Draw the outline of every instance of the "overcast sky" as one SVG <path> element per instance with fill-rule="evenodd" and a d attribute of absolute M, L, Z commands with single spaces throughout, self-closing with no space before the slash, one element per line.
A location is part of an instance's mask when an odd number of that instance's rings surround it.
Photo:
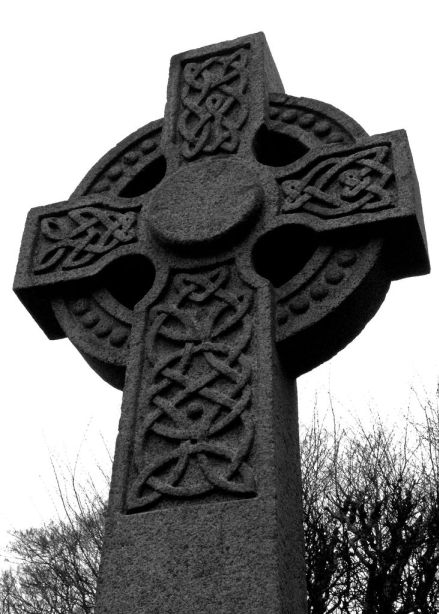
<path fill-rule="evenodd" d="M 264 30 L 288 94 L 327 101 L 354 117 L 371 135 L 402 128 L 407 130 L 421 187 L 433 274 L 394 283 L 382 308 L 360 336 L 338 356 L 299 380 L 301 421 L 309 420 L 316 393 L 324 406 L 330 390 L 343 420 L 351 414 L 366 420 L 370 404 L 383 415 L 397 420 L 408 405 L 412 385 L 422 394 L 433 395 L 437 387 L 439 350 L 438 299 L 439 198 L 437 189 L 439 128 L 437 3 L 430 1 L 326 1 L 212 2 L 188 0 L 156 2 L 123 0 L 52 1 L 16 0 L 5 4 L 0 21 L 0 40 L 2 61 L 1 132 L 3 230 L 1 245 L 2 362 L 2 406 L 0 432 L 0 547 L 10 529 L 39 524 L 53 515 L 54 480 L 49 461 L 73 465 L 79 454 L 80 475 L 93 470 L 97 461 L 109 468 L 105 446 L 113 450 L 122 394 L 108 386 L 91 370 L 68 341 L 49 342 L 11 291 L 23 225 L 29 208 L 66 199 L 92 165 L 112 146 L 142 125 L 163 115 L 169 59 L 174 53 Z"/>

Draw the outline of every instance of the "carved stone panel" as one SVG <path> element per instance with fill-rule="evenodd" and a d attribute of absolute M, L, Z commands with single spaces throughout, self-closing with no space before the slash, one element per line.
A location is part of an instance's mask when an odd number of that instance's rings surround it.
<path fill-rule="evenodd" d="M 210 269 L 194 272 L 172 271 L 165 290 L 147 314 L 146 363 L 146 384 L 142 392 L 135 429 L 135 447 L 128 490 L 127 510 L 148 509 L 160 503 L 167 506 L 183 501 L 197 500 L 203 495 L 203 501 L 256 495 L 256 481 L 250 460 L 254 430 L 252 411 L 252 381 L 254 368 L 252 356 L 252 292 L 239 277 L 235 267 L 224 264 Z"/>
<path fill-rule="evenodd" d="M 243 47 L 235 51 L 198 61 L 189 61 L 184 65 L 182 73 L 182 83 L 180 99 L 181 109 L 178 120 L 178 131 L 181 142 L 181 150 L 184 157 L 190 159 L 204 154 L 231 153 L 235 152 L 239 144 L 240 136 L 239 132 L 248 117 L 249 107 L 246 98 L 249 77 L 248 64 L 249 50 Z"/>
<path fill-rule="evenodd" d="M 137 211 L 120 211 L 89 206 L 69 210 L 58 216 L 48 215 L 41 218 L 40 223 L 40 232 L 34 266 L 34 273 L 41 273 L 52 272 L 56 270 L 68 270 L 94 263 L 104 255 L 122 245 L 135 242 L 137 238 L 136 224 L 137 220 Z"/>
<path fill-rule="evenodd" d="M 286 179 L 282 181 L 281 186 L 285 198 L 283 202 L 281 212 L 288 213 L 303 211 L 325 218 L 332 218 L 350 215 L 358 211 L 379 211 L 396 206 L 396 198 L 394 192 L 393 172 L 389 162 L 390 148 L 387 144 L 374 147 L 365 147 L 353 152 L 327 154 L 326 157 L 297 178 Z"/>

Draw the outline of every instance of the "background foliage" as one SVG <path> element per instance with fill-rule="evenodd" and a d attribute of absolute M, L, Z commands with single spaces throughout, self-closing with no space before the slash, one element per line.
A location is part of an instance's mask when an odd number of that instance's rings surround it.
<path fill-rule="evenodd" d="M 334 420 L 331 427 L 315 413 L 312 423 L 302 434 L 302 463 L 308 602 L 310 614 L 435 614 L 439 611 L 439 418 L 438 403 L 436 399 L 423 405 L 423 420 L 417 423 L 407 417 L 402 428 L 388 429 L 376 417 L 369 428 L 341 429 Z M 59 519 L 41 527 L 12 533 L 9 547 L 11 566 L 0 578 L 0 614 L 92 614 L 94 607 L 95 591 L 103 533 L 105 501 L 92 482 L 79 489 L 73 475 L 57 481 L 62 513 Z M 69 482 L 68 495 L 64 486 Z"/>

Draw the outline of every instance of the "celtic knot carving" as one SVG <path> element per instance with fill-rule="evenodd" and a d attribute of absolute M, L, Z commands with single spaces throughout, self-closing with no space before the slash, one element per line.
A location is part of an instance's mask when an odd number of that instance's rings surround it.
<path fill-rule="evenodd" d="M 137 239 L 136 223 L 137 219 L 137 213 L 133 211 L 118 211 L 93 207 L 86 207 L 71 210 L 59 216 L 48 216 L 41 219 L 40 226 L 40 244 L 34 268 L 34 273 L 42 273 L 57 267 L 66 270 L 90 264 L 105 254 L 121 245 L 133 242 Z"/>
<path fill-rule="evenodd" d="M 161 302 L 150 310 L 146 349 L 151 374 L 145 394 L 141 400 L 141 414 L 136 429 L 133 477 L 128 496 L 128 509 L 144 508 L 164 497 L 175 501 L 212 493 L 247 496 L 255 494 L 255 482 L 248 458 L 252 444 L 254 428 L 250 411 L 252 366 L 249 355 L 251 344 L 251 294 L 234 271 L 225 265 L 203 273 L 177 273 L 173 279 L 170 290 Z"/>
<path fill-rule="evenodd" d="M 388 184 L 393 175 L 392 170 L 386 162 L 389 156 L 390 146 L 383 145 L 360 150 L 348 155 L 331 154 L 316 165 L 301 178 L 289 178 L 283 181 L 281 185 L 285 198 L 281 209 L 281 213 L 291 213 L 301 211 L 308 212 L 323 218 L 331 218 L 345 216 L 359 211 L 364 212 L 378 211 L 395 206 L 394 196 Z"/>
<path fill-rule="evenodd" d="M 239 132 L 248 117 L 248 104 L 246 98 L 246 92 L 248 84 L 248 49 L 242 48 L 230 54 L 211 57 L 202 62 L 190 62 L 185 65 L 183 71 L 183 85 L 181 93 L 182 110 L 178 120 L 178 130 L 183 139 L 181 150 L 184 157 L 190 159 L 201 153 L 210 154 L 220 150 L 228 153 L 236 151 L 240 140 Z"/>

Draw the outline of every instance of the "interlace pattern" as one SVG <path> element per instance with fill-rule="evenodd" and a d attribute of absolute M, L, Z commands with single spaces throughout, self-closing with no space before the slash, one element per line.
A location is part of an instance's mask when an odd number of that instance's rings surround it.
<path fill-rule="evenodd" d="M 390 146 L 383 145 L 369 148 L 346 155 L 339 155 L 331 154 L 317 164 L 301 178 L 289 178 L 281 183 L 282 190 L 285 198 L 281 209 L 281 213 L 291 213 L 301 211 L 308 212 L 323 218 L 341 217 L 360 211 L 365 212 L 378 211 L 394 206 L 394 195 L 388 185 L 393 173 L 386 161 L 389 156 Z"/>
<path fill-rule="evenodd" d="M 255 482 L 248 458 L 252 444 L 254 429 L 251 411 L 252 364 L 249 357 L 252 330 L 251 309 L 251 292 L 228 265 L 201 273 L 178 273 L 171 279 L 170 286 L 161 302 L 150 310 L 146 350 L 151 374 L 146 391 L 141 400 L 142 414 L 138 419 L 135 446 L 133 478 L 128 496 L 128 509 L 144 508 L 165 497 L 169 500 L 186 499 L 214 492 L 237 496 L 249 496 L 255 493 Z"/>
<path fill-rule="evenodd" d="M 96 207 L 86 207 L 71 210 L 59 216 L 50 216 L 42 218 L 40 225 L 40 243 L 34 269 L 34 273 L 44 273 L 50 270 L 57 269 L 67 270 L 93 263 L 101 257 L 121 245 L 131 243 L 137 239 L 137 213 L 133 211 L 126 211 L 122 212 L 108 209 L 100 209 Z"/>
<path fill-rule="evenodd" d="M 181 94 L 182 109 L 178 121 L 178 130 L 183 139 L 181 150 L 184 157 L 190 160 L 201 153 L 208 154 L 221 152 L 231 153 L 237 149 L 240 139 L 240 130 L 248 116 L 248 102 L 245 97 L 248 84 L 248 49 L 242 48 L 230 54 L 211 57 L 202 62 L 190 62 L 185 65 L 183 71 L 183 84 Z"/>

